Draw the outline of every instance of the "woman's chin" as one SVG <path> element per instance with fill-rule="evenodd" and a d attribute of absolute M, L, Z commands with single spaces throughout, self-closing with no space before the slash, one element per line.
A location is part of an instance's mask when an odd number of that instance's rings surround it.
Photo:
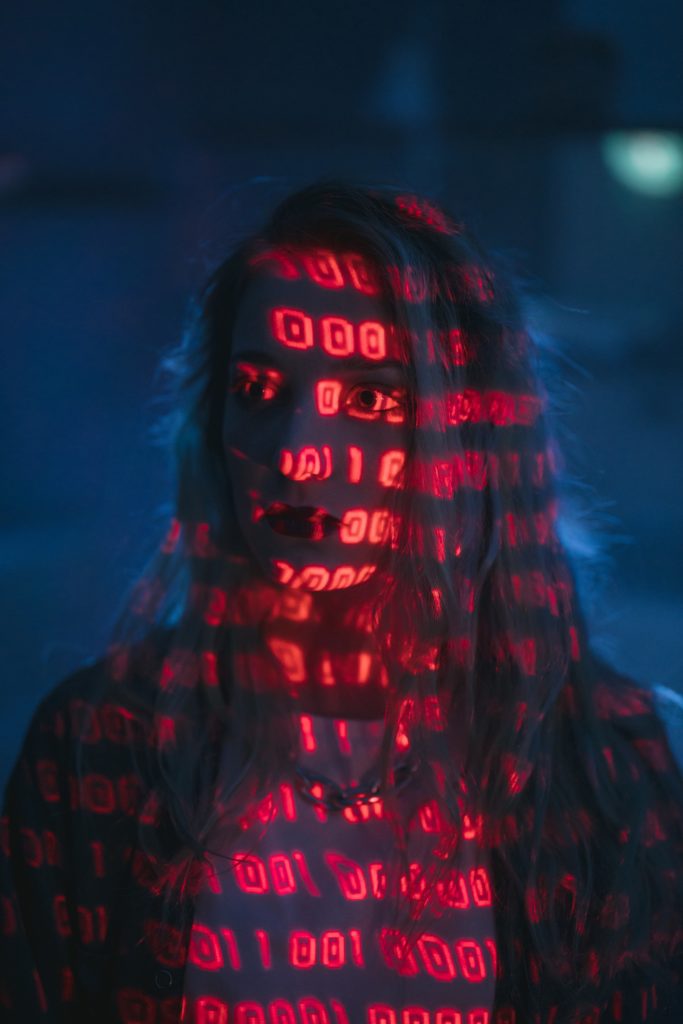
<path fill-rule="evenodd" d="M 278 585 L 293 589 L 315 592 L 331 592 L 356 589 L 366 583 L 374 577 L 378 569 L 377 562 L 369 560 L 353 563 L 330 560 L 315 563 L 305 560 L 272 558 L 266 571 L 269 579 Z"/>

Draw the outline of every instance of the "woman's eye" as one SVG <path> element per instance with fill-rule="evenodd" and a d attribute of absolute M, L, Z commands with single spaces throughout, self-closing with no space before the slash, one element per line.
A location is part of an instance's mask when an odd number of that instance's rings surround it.
<path fill-rule="evenodd" d="M 367 418 L 376 418 L 391 413 L 395 414 L 403 408 L 400 392 L 389 393 L 376 387 L 365 385 L 359 385 L 350 391 L 345 403 L 347 410 L 351 415 Z"/>
<path fill-rule="evenodd" d="M 277 397 L 278 390 L 274 384 L 264 380 L 242 378 L 235 381 L 231 389 L 232 393 L 236 395 L 240 400 L 249 404 L 269 403 Z"/>

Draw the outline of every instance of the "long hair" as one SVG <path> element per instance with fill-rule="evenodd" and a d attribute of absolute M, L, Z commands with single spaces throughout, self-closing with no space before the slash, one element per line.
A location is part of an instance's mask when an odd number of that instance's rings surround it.
<path fill-rule="evenodd" d="M 145 728 L 130 737 L 148 787 L 139 829 L 140 872 L 170 901 L 192 895 L 210 839 L 220 830 L 222 851 L 239 833 L 245 806 L 264 797 L 277 772 L 295 758 L 297 736 L 284 697 L 253 682 L 268 678 L 268 656 L 262 651 L 259 624 L 272 600 L 267 587 L 253 588 L 249 558 L 239 535 L 221 439 L 232 326 L 255 263 L 292 251 L 354 252 L 373 269 L 401 345 L 410 396 L 410 445 L 392 507 L 387 582 L 371 616 L 390 681 L 381 761 L 388 813 L 399 819 L 392 789 L 392 751 L 400 729 L 434 770 L 434 795 L 447 836 L 418 886 L 406 894 L 413 926 L 456 865 L 463 827 L 475 827 L 501 881 L 494 893 L 499 963 L 523 965 L 504 990 L 524 1021 L 548 999 L 556 1006 L 558 1024 L 605 1002 L 622 972 L 633 963 L 649 979 L 666 981 L 683 902 L 681 870 L 683 784 L 671 761 L 668 789 L 658 779 L 656 758 L 671 758 L 638 733 L 653 716 L 648 689 L 616 673 L 595 651 L 579 599 L 577 564 L 562 537 L 562 491 L 569 476 L 552 419 L 552 403 L 540 371 L 540 356 L 511 276 L 441 204 L 394 189 L 322 180 L 282 200 L 261 230 L 240 242 L 214 271 L 193 304 L 183 342 L 164 359 L 171 408 L 159 428 L 175 455 L 177 489 L 171 522 L 113 632 L 107 663 L 109 676 Z M 228 781 L 219 771 L 220 750 L 228 738 L 239 755 Z"/>

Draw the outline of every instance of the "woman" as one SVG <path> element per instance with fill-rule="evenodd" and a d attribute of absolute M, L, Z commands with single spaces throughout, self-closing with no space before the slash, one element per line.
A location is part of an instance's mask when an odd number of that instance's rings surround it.
<path fill-rule="evenodd" d="M 177 385 L 165 428 L 174 445 L 178 485 L 175 514 L 157 555 L 140 581 L 104 660 L 81 670 L 52 691 L 36 712 L 6 793 L 2 1004 L 8 1020 L 312 1024 L 528 1024 L 671 1022 L 680 1020 L 682 999 L 683 783 L 650 691 L 617 674 L 593 652 L 577 597 L 573 568 L 558 536 L 561 457 L 547 422 L 547 397 L 535 369 L 536 354 L 511 287 L 462 226 L 432 202 L 393 190 L 324 182 L 293 194 L 216 269 L 202 294 L 184 342 L 165 363 Z"/>

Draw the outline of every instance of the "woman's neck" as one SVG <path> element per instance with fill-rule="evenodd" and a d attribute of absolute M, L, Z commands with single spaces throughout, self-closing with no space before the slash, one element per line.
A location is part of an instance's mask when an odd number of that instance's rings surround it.
<path fill-rule="evenodd" d="M 373 608 L 379 591 L 359 587 L 332 593 L 283 594 L 279 602 L 275 602 L 263 626 L 263 640 L 281 671 L 280 683 L 290 694 L 295 709 L 324 715 L 357 718 L 383 718 L 389 683 L 373 619 Z"/>

